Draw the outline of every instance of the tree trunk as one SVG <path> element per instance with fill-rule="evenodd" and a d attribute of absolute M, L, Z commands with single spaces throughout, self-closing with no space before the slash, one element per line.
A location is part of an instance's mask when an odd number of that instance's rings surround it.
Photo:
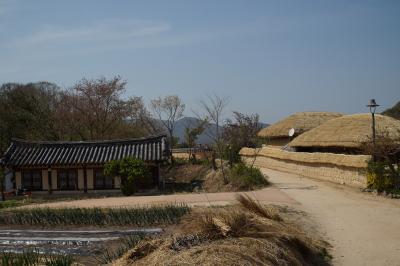
<path fill-rule="evenodd" d="M 175 163 L 175 162 L 172 151 L 171 149 L 170 153 L 171 161 L 171 165 L 174 165 Z"/>
<path fill-rule="evenodd" d="M 173 155 L 172 150 L 174 147 L 173 131 L 171 130 L 169 130 L 170 140 L 170 146 L 169 144 L 170 148 L 171 164 L 173 166 L 175 162 L 174 159 Z"/>
<path fill-rule="evenodd" d="M 211 158 L 212 156 L 211 161 L 211 162 L 213 170 L 217 170 L 216 159 L 216 155 L 214 149 L 212 152 Z"/>
<path fill-rule="evenodd" d="M 228 180 L 226 176 L 224 165 L 223 159 L 220 159 L 221 165 L 221 171 L 223 176 L 223 180 L 225 185 L 228 184 Z"/>
<path fill-rule="evenodd" d="M 5 179 L 4 171 L 0 171 L 3 173 L 0 173 L 3 176 L 0 176 L 1 188 L 1 200 L 4 201 L 5 201 L 4 187 Z"/>

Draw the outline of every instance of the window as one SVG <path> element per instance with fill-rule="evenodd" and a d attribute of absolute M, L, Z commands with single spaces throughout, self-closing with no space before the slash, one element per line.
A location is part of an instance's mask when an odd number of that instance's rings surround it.
<path fill-rule="evenodd" d="M 77 170 L 75 169 L 65 169 L 61 170 L 58 170 L 57 174 L 58 178 L 58 188 L 61 190 L 77 190 L 78 188 L 77 175 L 78 177 Z"/>
<path fill-rule="evenodd" d="M 94 172 L 94 188 L 97 189 L 112 189 L 114 188 L 114 184 L 113 177 L 104 176 L 103 171 L 103 169 L 95 169 Z"/>
<path fill-rule="evenodd" d="M 31 190 L 42 190 L 42 178 L 41 171 L 39 170 L 28 170 L 22 172 L 22 188 L 25 188 Z"/>

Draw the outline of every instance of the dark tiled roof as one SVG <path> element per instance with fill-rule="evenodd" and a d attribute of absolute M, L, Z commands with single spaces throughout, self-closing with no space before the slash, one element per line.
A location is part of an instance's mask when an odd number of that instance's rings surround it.
<path fill-rule="evenodd" d="M 85 142 L 81 141 L 77 142 L 57 141 L 39 141 L 35 142 L 16 139 L 13 140 L 10 146 L 0 161 L 5 165 L 12 167 L 67 166 L 90 164 L 103 164 L 112 160 L 120 159 L 126 157 L 133 157 L 147 161 L 162 161 L 167 159 L 169 155 L 169 151 L 165 135 L 161 135 L 146 138 L 119 140 L 95 141 Z"/>

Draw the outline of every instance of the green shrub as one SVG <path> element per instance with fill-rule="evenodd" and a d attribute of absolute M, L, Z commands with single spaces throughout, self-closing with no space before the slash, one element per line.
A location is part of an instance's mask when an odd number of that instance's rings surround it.
<path fill-rule="evenodd" d="M 241 158 L 239 154 L 241 147 L 237 145 L 223 145 L 222 150 L 223 148 L 222 156 L 221 154 L 222 159 L 223 159 L 229 162 L 230 164 L 239 163 L 241 162 Z"/>
<path fill-rule="evenodd" d="M 176 166 L 179 165 L 184 165 L 189 163 L 189 160 L 184 158 L 181 158 L 177 157 L 179 158 L 174 158 L 174 163 Z"/>
<path fill-rule="evenodd" d="M 230 172 L 229 178 L 229 182 L 237 188 L 242 189 L 248 190 L 263 186 L 270 184 L 262 173 L 258 168 L 250 167 L 241 162 L 240 163 L 234 164 Z"/>
<path fill-rule="evenodd" d="M 120 160 L 115 160 L 110 162 L 105 165 L 104 172 L 105 176 L 117 176 L 121 177 L 121 190 L 124 195 L 129 196 L 135 193 L 138 187 L 147 187 L 152 183 L 151 174 L 149 169 L 145 163 L 141 160 L 132 157 L 128 157 Z"/>
<path fill-rule="evenodd" d="M 384 161 L 372 161 L 368 162 L 367 173 L 367 188 L 375 189 L 379 192 L 385 191 L 389 191 L 395 189 L 395 184 L 399 177 L 398 172 L 391 170 L 389 166 L 390 162 Z"/>

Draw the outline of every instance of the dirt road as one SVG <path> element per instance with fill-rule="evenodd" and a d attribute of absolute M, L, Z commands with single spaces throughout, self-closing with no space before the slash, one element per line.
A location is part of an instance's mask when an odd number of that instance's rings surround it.
<path fill-rule="evenodd" d="M 186 203 L 193 206 L 200 205 L 223 205 L 235 202 L 236 192 L 222 192 L 220 193 L 197 193 L 175 194 L 169 195 L 147 196 L 117 197 L 99 198 L 79 200 L 69 201 L 64 201 L 40 204 L 32 204 L 20 208 L 43 207 L 57 208 L 64 207 L 79 207 L 83 208 L 88 207 L 129 207 L 154 204 L 177 203 Z M 262 202 L 280 204 L 297 204 L 297 202 L 279 189 L 275 187 L 268 187 L 261 190 L 245 192 L 250 196 Z"/>
<path fill-rule="evenodd" d="M 308 213 L 318 226 L 317 230 L 325 236 L 327 241 L 333 246 L 332 251 L 334 265 L 347 265 L 351 266 L 362 265 L 400 265 L 400 200 L 388 199 L 368 194 L 343 186 L 313 180 L 295 175 L 264 169 L 263 172 L 267 174 L 276 187 L 301 204 L 297 207 Z"/>
<path fill-rule="evenodd" d="M 400 200 L 389 199 L 361 192 L 355 189 L 300 177 L 296 175 L 263 169 L 264 173 L 268 175 L 274 186 L 261 190 L 247 193 L 262 202 L 289 205 L 305 211 L 316 224 L 316 229 L 332 245 L 333 265 L 347 265 L 351 266 L 364 265 L 400 265 Z M 192 205 L 225 204 L 233 202 L 237 193 L 202 193 L 200 194 L 189 194 L 131 197 L 120 197 L 100 199 L 91 199 L 67 202 L 58 202 L 40 205 L 50 207 L 94 207 L 131 206 L 147 204 L 171 202 L 185 202 Z"/>

